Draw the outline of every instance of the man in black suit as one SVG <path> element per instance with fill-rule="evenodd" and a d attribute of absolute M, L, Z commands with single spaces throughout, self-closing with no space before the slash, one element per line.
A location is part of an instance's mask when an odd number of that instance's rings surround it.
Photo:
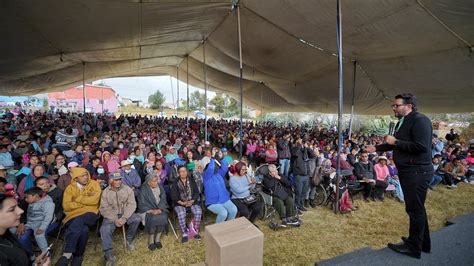
<path fill-rule="evenodd" d="M 408 238 L 402 237 L 403 243 L 399 244 L 388 244 L 389 248 L 397 252 L 416 258 L 420 258 L 421 251 L 429 253 L 431 249 L 431 245 L 428 222 L 425 207 L 424 205 L 428 187 L 433 175 L 433 168 L 431 163 L 432 125 L 430 119 L 417 111 L 417 100 L 415 96 L 411 94 L 396 95 L 394 102 L 391 106 L 396 116 L 400 119 L 395 128 L 395 134 L 386 136 L 384 144 L 375 147 L 371 146 L 366 147 L 368 152 L 393 150 L 394 161 L 398 169 L 400 182 L 405 198 L 406 211 L 409 215 L 410 225 L 409 234 Z"/>

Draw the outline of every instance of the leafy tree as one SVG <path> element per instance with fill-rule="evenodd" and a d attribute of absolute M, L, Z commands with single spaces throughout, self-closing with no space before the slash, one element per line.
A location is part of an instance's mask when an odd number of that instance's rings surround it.
<path fill-rule="evenodd" d="M 150 104 L 152 109 L 159 109 L 165 101 L 166 98 L 165 97 L 158 89 L 155 93 L 149 96 L 148 101 Z"/>
<path fill-rule="evenodd" d="M 198 91 L 194 91 L 194 92 L 190 94 L 190 109 L 193 110 L 205 108 L 206 102 L 205 94 Z"/>
<path fill-rule="evenodd" d="M 216 95 L 210 102 L 210 104 L 214 105 L 214 112 L 220 114 L 224 113 L 225 105 L 225 98 L 219 93 L 220 94 L 216 94 Z"/>

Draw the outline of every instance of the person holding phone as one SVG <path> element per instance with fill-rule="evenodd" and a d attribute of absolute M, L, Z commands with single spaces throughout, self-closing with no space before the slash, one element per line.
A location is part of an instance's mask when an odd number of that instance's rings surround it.
<path fill-rule="evenodd" d="M 22 248 L 17 239 L 8 229 L 19 225 L 21 215 L 24 211 L 19 207 L 16 200 L 12 197 L 4 194 L 0 194 L 0 265 L 5 265 L 26 266 L 30 264 L 27 254 Z M 37 257 L 33 265 L 40 265 L 47 266 L 51 265 L 51 260 L 45 251 L 39 256 Z"/>

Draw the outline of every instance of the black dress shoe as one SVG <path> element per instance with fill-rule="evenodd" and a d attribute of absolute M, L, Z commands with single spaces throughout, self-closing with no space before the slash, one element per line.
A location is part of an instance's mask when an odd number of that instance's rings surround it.
<path fill-rule="evenodd" d="M 431 253 L 431 248 L 429 247 L 422 247 L 421 251 L 425 253 Z M 401 238 L 404 243 L 407 243 L 405 242 L 409 239 L 408 238 L 404 236 L 402 237 Z"/>
<path fill-rule="evenodd" d="M 418 252 L 414 251 L 408 247 L 405 243 L 399 244 L 395 244 L 389 243 L 387 247 L 398 253 L 402 254 L 415 258 L 420 259 L 421 257 L 421 252 Z"/>
<path fill-rule="evenodd" d="M 66 256 L 61 256 L 56 263 L 55 266 L 68 266 L 70 261 L 71 260 L 65 257 Z"/>

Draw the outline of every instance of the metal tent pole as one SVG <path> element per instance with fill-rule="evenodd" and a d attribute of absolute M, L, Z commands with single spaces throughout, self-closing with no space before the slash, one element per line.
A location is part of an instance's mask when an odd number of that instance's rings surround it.
<path fill-rule="evenodd" d="M 349 126 L 348 138 L 351 139 L 352 130 L 354 113 L 355 92 L 356 84 L 356 79 L 357 65 L 357 61 L 354 61 L 353 81 L 352 93 L 351 110 Z"/>
<path fill-rule="evenodd" d="M 178 64 L 176 68 L 177 70 L 177 74 L 176 78 L 177 82 L 177 103 L 176 114 L 177 118 L 179 115 L 179 66 Z"/>
<path fill-rule="evenodd" d="M 82 72 L 83 76 L 83 128 L 84 140 L 86 137 L 86 94 L 85 77 L 85 62 L 82 62 L 83 70 Z"/>
<path fill-rule="evenodd" d="M 341 13 L 341 9 L 340 0 L 337 0 L 337 28 L 336 32 L 337 38 L 338 62 L 339 76 L 339 90 L 338 113 L 338 145 L 337 156 L 336 179 L 336 201 L 334 205 L 334 212 L 337 213 L 339 212 L 339 187 L 341 176 L 340 164 L 341 162 L 341 154 L 343 139 L 343 123 L 342 119 L 343 109 L 343 95 L 344 91 L 343 86 L 343 81 L 342 48 L 342 34 Z"/>
<path fill-rule="evenodd" d="M 189 54 L 186 58 L 186 82 L 187 102 L 186 115 L 187 127 L 189 127 Z"/>
<path fill-rule="evenodd" d="M 239 137 L 240 141 L 239 148 L 239 159 L 243 158 L 242 157 L 243 145 L 243 140 L 242 142 L 243 136 L 243 73 L 242 52 L 242 44 L 241 31 L 240 10 L 240 6 L 237 1 L 236 10 L 237 8 L 237 19 L 238 29 L 239 61 L 239 76 L 240 98 L 240 120 Z"/>
<path fill-rule="evenodd" d="M 204 81 L 205 97 L 205 137 L 205 141 L 208 141 L 208 134 L 207 115 L 207 83 L 206 70 L 206 66 L 205 47 L 205 40 L 202 41 L 203 55 L 203 77 Z"/>

